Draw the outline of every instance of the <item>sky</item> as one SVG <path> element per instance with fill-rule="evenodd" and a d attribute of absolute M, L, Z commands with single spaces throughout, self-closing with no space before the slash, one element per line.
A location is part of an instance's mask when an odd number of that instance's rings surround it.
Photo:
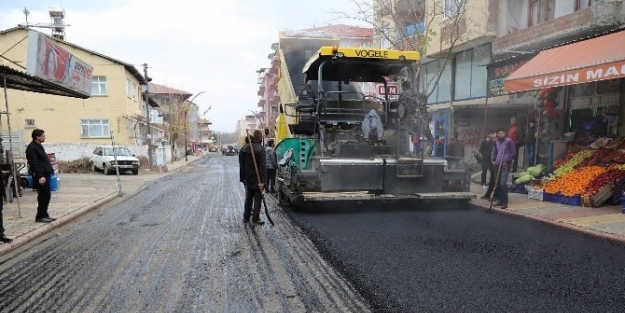
<path fill-rule="evenodd" d="M 143 73 L 141 63 L 149 64 L 148 75 L 153 78 L 154 83 L 179 89 L 195 94 L 206 91 L 194 99 L 202 112 L 212 107 L 205 117 L 212 121 L 212 130 L 230 132 L 235 130 L 236 121 L 260 109 L 257 105 L 259 100 L 256 70 L 270 65 L 267 55 L 271 52 L 271 44 L 278 41 L 278 32 L 287 29 L 301 29 L 325 25 L 329 23 L 359 25 L 358 21 L 338 19 L 336 12 L 351 12 L 355 10 L 353 0 L 233 0 L 217 1 L 195 0 L 102 0 L 96 1 L 74 0 L 0 0 L 0 29 L 7 29 L 25 23 L 24 7 L 30 11 L 29 24 L 50 23 L 48 11 L 52 7 L 62 7 L 65 11 L 66 41 L 133 65 Z M 46 29 L 38 29 L 46 34 L 51 32 Z"/>

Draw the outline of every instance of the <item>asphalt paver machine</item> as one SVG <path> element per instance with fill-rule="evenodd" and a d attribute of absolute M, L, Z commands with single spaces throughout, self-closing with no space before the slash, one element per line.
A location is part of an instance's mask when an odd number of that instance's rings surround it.
<path fill-rule="evenodd" d="M 468 202 L 473 196 L 469 191 L 471 170 L 463 167 L 450 168 L 445 158 L 426 156 L 423 149 L 416 153 L 410 149 L 410 137 L 415 134 L 422 139 L 428 127 L 426 108 L 420 104 L 418 94 L 410 90 L 404 91 L 394 100 L 389 94 L 389 81 L 402 77 L 415 86 L 415 67 L 419 60 L 419 53 L 412 51 L 348 48 L 333 46 L 322 46 L 304 65 L 297 94 L 297 103 L 281 109 L 281 123 L 277 123 L 277 132 L 289 135 L 277 142 L 276 148 L 279 164 L 277 171 L 276 187 L 277 195 L 282 202 L 294 207 L 331 201 L 380 202 L 386 204 L 396 201 L 411 201 L 416 205 L 441 201 Z M 371 86 L 382 86 L 387 91 L 381 96 L 363 92 Z M 294 87 L 297 77 L 290 76 Z"/>

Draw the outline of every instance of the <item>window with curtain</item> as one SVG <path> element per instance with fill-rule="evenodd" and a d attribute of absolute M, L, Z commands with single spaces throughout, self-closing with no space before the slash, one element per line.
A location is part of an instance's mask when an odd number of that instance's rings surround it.
<path fill-rule="evenodd" d="M 528 26 L 534 26 L 546 21 L 554 19 L 555 5 L 555 0 L 529 0 L 529 22 Z"/>

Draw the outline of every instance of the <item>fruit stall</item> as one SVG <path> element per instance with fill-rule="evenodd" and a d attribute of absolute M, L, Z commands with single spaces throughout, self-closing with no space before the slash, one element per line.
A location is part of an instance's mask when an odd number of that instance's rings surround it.
<path fill-rule="evenodd" d="M 516 186 L 523 185 L 529 198 L 539 200 L 565 204 L 575 206 L 580 206 L 598 207 L 606 203 L 615 205 L 621 202 L 623 190 L 625 190 L 625 140 L 621 138 L 613 139 L 605 138 L 591 140 L 585 144 L 572 146 L 564 158 L 558 160 L 553 163 L 551 173 L 545 173 L 545 167 L 541 165 L 529 168 L 518 177 L 514 182 Z"/>

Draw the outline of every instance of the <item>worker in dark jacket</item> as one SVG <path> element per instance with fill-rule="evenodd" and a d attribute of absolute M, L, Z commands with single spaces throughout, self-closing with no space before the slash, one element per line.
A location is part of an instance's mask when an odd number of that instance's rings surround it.
<path fill-rule="evenodd" d="M 48 208 L 51 196 L 50 187 L 50 179 L 54 171 L 49 159 L 42 145 L 45 141 L 46 137 L 44 131 L 40 129 L 36 129 L 32 131 L 32 142 L 27 146 L 26 155 L 30 171 L 32 172 L 33 182 L 38 194 L 37 200 L 38 202 L 37 213 L 35 221 L 42 223 L 49 223 L 55 220 L 48 215 Z"/>
<path fill-rule="evenodd" d="M 259 130 L 255 130 L 253 136 L 250 140 L 252 145 L 247 144 L 240 150 L 240 174 L 246 188 L 246 197 L 244 205 L 244 216 L 243 220 L 246 224 L 249 220 L 252 214 L 252 225 L 263 225 L 265 222 L 260 220 L 260 211 L 264 188 L 264 183 L 266 180 L 266 153 L 264 148 L 261 143 L 262 141 L 262 132 Z"/>
<path fill-rule="evenodd" d="M 492 167 L 492 160 L 491 158 L 496 139 L 496 130 L 490 130 L 486 138 L 480 143 L 479 152 L 482 158 L 481 161 L 481 186 L 486 189 L 486 182 L 487 172 L 490 171 L 492 177 L 494 175 Z"/>

